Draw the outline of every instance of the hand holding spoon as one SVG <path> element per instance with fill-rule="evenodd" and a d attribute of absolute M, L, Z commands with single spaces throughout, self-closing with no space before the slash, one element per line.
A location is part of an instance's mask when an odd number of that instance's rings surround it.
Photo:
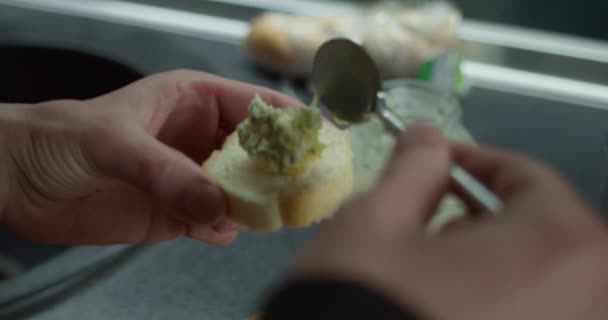
<path fill-rule="evenodd" d="M 396 134 L 406 130 L 406 126 L 386 106 L 377 104 L 381 86 L 380 75 L 375 64 L 362 47 L 347 39 L 333 39 L 323 44 L 319 49 L 314 60 L 312 74 L 312 82 L 315 98 L 324 104 L 339 125 L 365 121 L 368 115 L 376 113 L 390 131 Z M 502 209 L 502 203 L 499 198 L 479 182 L 460 166 L 453 164 L 450 171 L 450 176 L 456 184 L 465 194 L 469 198 L 484 210 L 493 214 L 498 214 Z"/>

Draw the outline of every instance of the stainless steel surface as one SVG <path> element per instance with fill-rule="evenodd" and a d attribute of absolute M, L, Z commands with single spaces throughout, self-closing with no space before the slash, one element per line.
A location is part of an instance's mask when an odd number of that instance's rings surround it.
<path fill-rule="evenodd" d="M 392 134 L 398 134 L 407 129 L 405 125 L 387 108 L 377 102 L 377 98 L 381 93 L 380 76 L 375 64 L 362 47 L 348 39 L 334 39 L 323 44 L 316 53 L 313 65 L 312 80 L 313 88 L 323 105 L 328 108 L 334 118 L 351 123 L 363 122 L 371 112 L 378 114 Z M 489 190 L 456 163 L 450 169 L 450 176 L 459 190 L 463 193 L 466 198 L 478 206 L 482 210 L 497 215 L 502 211 L 502 202 L 493 192 Z"/>

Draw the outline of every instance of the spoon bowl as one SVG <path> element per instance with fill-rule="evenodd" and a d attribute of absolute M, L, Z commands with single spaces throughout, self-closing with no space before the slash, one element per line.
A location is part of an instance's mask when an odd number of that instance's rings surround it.
<path fill-rule="evenodd" d="M 357 44 L 347 39 L 334 39 L 326 42 L 320 47 L 315 56 L 311 78 L 314 94 L 332 114 L 338 120 L 355 123 L 364 121 L 367 115 L 375 110 L 377 103 L 378 95 L 381 85 L 379 72 L 370 56 Z"/>

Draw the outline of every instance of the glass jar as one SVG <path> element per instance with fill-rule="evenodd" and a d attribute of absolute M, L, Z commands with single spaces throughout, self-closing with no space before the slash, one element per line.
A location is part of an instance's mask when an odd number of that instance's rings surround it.
<path fill-rule="evenodd" d="M 384 81 L 381 95 L 385 106 L 395 114 L 406 126 L 415 123 L 423 123 L 430 124 L 442 129 L 445 133 L 455 126 L 459 125 L 461 121 L 462 111 L 458 98 L 454 95 L 440 90 L 425 82 L 407 79 L 395 79 L 395 80 Z"/>
<path fill-rule="evenodd" d="M 406 126 L 415 123 L 425 123 L 433 125 L 441 129 L 445 136 L 452 140 L 470 143 L 476 143 L 461 122 L 462 114 L 462 108 L 457 96 L 438 89 L 429 83 L 406 79 L 396 79 L 383 82 L 383 89 L 380 95 L 386 108 L 392 111 L 397 118 L 403 122 Z M 377 115 L 365 122 L 350 126 L 354 156 L 355 194 L 366 192 L 375 185 L 392 153 L 395 141 L 395 137 L 384 126 Z M 434 233 L 450 221 L 459 218 L 465 211 L 465 205 L 459 198 L 451 194 L 447 194 L 440 203 L 439 207 L 428 224 L 427 229 L 430 233 Z"/>
<path fill-rule="evenodd" d="M 461 123 L 462 109 L 458 97 L 454 94 L 443 91 L 426 82 L 408 79 L 396 79 L 383 82 L 380 96 L 383 104 L 388 109 L 401 121 L 407 126 L 416 123 L 424 123 L 433 125 L 442 130 L 445 136 L 452 140 L 470 143 L 474 143 L 473 138 Z M 373 185 L 384 167 L 392 152 L 395 140 L 393 134 L 385 128 L 380 119 L 374 115 L 368 121 L 350 125 L 354 155 L 356 189 L 363 191 Z"/>

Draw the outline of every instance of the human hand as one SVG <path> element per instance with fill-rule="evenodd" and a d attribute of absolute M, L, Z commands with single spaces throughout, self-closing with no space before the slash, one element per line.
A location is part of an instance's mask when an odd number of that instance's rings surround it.
<path fill-rule="evenodd" d="M 225 215 L 226 205 L 222 192 L 204 175 L 200 165 L 248 113 L 249 100 L 257 93 L 272 105 L 297 105 L 298 102 L 271 90 L 194 71 L 181 70 L 150 76 L 109 94 L 86 101 L 55 101 L 34 105 L 3 105 L 0 111 L 0 148 L 0 204 L 5 204 L 0 217 L 3 225 L 16 234 L 37 242 L 92 244 L 156 241 L 186 236 L 217 245 L 229 244 L 236 236 L 239 228 Z"/>
<path fill-rule="evenodd" d="M 294 266 L 292 277 L 296 279 L 322 278 L 339 279 L 367 284 L 429 319 L 506 319 L 605 319 L 608 312 L 608 240 L 603 222 L 556 173 L 536 162 L 516 154 L 473 146 L 450 145 L 433 129 L 413 129 L 399 141 L 394 155 L 377 187 L 344 207 L 313 241 Z M 432 237 L 425 233 L 425 224 L 436 208 L 442 195 L 450 189 L 448 170 L 451 160 L 455 160 L 498 194 L 505 203 L 504 211 L 497 217 L 486 215 L 479 219 L 462 220 Z"/>

